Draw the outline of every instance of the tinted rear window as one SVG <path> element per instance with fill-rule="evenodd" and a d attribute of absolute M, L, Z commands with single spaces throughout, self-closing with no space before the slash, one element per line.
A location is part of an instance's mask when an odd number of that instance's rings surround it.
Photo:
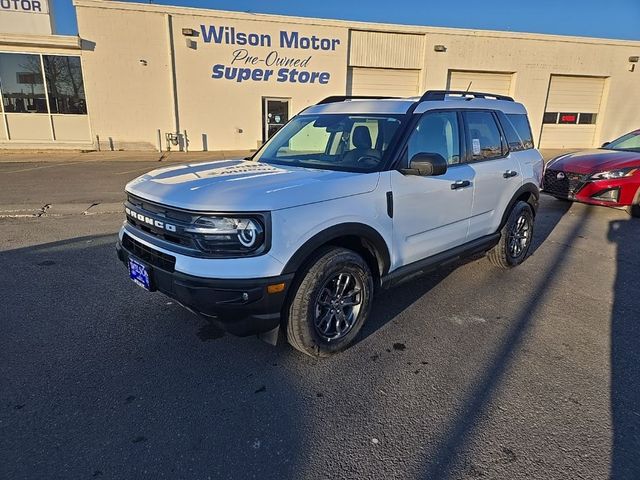
<path fill-rule="evenodd" d="M 529 122 L 526 114 L 507 114 L 507 118 L 508 118 L 518 134 L 523 144 L 525 149 L 530 149 L 534 148 L 534 144 L 531 130 Z"/>
<path fill-rule="evenodd" d="M 503 130 L 507 142 L 509 146 L 509 150 L 513 152 L 516 151 L 521 151 L 525 149 L 524 143 L 517 132 L 516 132 L 515 128 L 509 119 L 501 112 L 496 112 Z"/>

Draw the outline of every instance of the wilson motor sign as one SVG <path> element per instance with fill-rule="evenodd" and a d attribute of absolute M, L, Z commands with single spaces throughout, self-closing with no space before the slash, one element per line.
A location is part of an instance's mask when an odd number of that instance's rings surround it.
<path fill-rule="evenodd" d="M 204 43 L 211 46 L 222 45 L 234 47 L 226 63 L 217 63 L 212 66 L 211 79 L 238 83 L 249 82 L 270 82 L 327 85 L 331 79 L 331 72 L 314 68 L 314 56 L 319 53 L 330 54 L 342 47 L 340 39 L 313 35 L 304 35 L 297 31 L 282 30 L 276 35 L 243 31 L 227 26 L 200 25 L 200 31 Z"/>

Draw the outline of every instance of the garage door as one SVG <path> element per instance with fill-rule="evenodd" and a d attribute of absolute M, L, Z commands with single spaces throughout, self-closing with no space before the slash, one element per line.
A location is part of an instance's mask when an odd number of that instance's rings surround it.
<path fill-rule="evenodd" d="M 452 71 L 449 72 L 447 89 L 452 90 L 473 91 L 506 95 L 510 95 L 512 83 L 513 74 L 509 73 L 482 72 L 474 71 Z"/>
<path fill-rule="evenodd" d="M 418 95 L 420 70 L 372 68 L 350 67 L 348 71 L 347 80 L 347 95 L 368 95 L 402 97 L 409 97 Z"/>
<path fill-rule="evenodd" d="M 601 103 L 604 86 L 604 78 L 594 77 L 560 76 L 553 75 L 550 82 L 543 122 L 540 144 L 540 148 L 581 148 L 594 146 L 596 125 Z"/>

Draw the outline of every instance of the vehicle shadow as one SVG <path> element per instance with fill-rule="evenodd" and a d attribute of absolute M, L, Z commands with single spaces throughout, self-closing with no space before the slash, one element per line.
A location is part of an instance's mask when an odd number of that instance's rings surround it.
<path fill-rule="evenodd" d="M 618 220 L 610 222 L 608 236 L 609 241 L 617 245 L 616 278 L 614 286 L 614 300 L 611 313 L 611 400 L 613 431 L 613 443 L 611 461 L 610 479 L 640 479 L 640 287 L 638 273 L 640 269 L 640 249 L 638 243 L 639 220 L 630 218 L 626 220 Z"/>
<path fill-rule="evenodd" d="M 580 236 L 592 212 L 589 208 L 564 237 L 549 262 L 554 268 L 546 271 L 536 282 L 532 282 L 529 299 L 519 310 L 511 322 L 511 326 L 501 341 L 501 346 L 493 356 L 493 360 L 486 365 L 469 392 L 464 398 L 456 416 L 452 417 L 424 464 L 422 478 L 439 480 L 451 478 L 460 456 L 467 446 L 475 430 L 505 378 L 506 373 L 521 349 L 525 338 L 537 317 L 538 311 L 556 278 L 563 273 L 563 262 L 574 240 Z M 553 215 L 549 219 L 559 221 L 562 215 Z M 554 230 L 550 224 L 543 229 L 543 236 L 545 230 Z"/>
<path fill-rule="evenodd" d="M 537 214 L 534 230 L 534 236 L 533 241 L 529 255 L 533 255 L 544 243 L 564 216 L 571 208 L 573 202 L 560 200 L 546 194 L 542 194 L 540 200 L 540 207 Z"/>
<path fill-rule="evenodd" d="M 454 271 L 480 259 L 484 256 L 478 255 L 458 261 L 440 269 L 410 278 L 398 285 L 388 290 L 381 290 L 374 301 L 372 314 L 363 328 L 358 341 L 364 340 L 391 321 L 434 288 Z M 571 202 L 558 201 L 551 197 L 545 196 L 541 199 L 541 205 L 536 218 L 533 240 L 530 251 L 529 256 L 534 255 L 547 239 L 571 207 Z"/>
<path fill-rule="evenodd" d="M 197 335 L 205 322 L 158 294 L 149 294 L 129 281 L 125 267 L 116 259 L 114 234 L 81 238 L 0 252 L 0 291 L 4 293 L 0 308 L 0 425 L 0 478 L 245 478 L 296 478 L 302 451 L 309 450 L 302 393 L 295 375 L 290 375 L 290 363 L 297 365 L 301 358 L 290 350 L 228 336 L 212 342 Z"/>

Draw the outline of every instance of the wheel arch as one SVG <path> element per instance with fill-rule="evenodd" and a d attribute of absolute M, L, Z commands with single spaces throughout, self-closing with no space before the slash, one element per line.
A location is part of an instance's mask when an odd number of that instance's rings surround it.
<path fill-rule="evenodd" d="M 503 214 L 498 232 L 502 229 L 506 223 L 512 210 L 518 201 L 523 201 L 527 203 L 531 206 L 535 218 L 539 204 L 540 192 L 538 186 L 533 183 L 525 183 L 515 192 Z"/>
<path fill-rule="evenodd" d="M 286 264 L 282 274 L 295 273 L 309 261 L 317 250 L 325 246 L 333 245 L 350 249 L 362 255 L 369 265 L 378 283 L 380 278 L 390 270 L 390 253 L 386 242 L 380 233 L 370 226 L 359 223 L 342 223 L 330 227 L 316 234 L 306 241 L 294 254 Z"/>

